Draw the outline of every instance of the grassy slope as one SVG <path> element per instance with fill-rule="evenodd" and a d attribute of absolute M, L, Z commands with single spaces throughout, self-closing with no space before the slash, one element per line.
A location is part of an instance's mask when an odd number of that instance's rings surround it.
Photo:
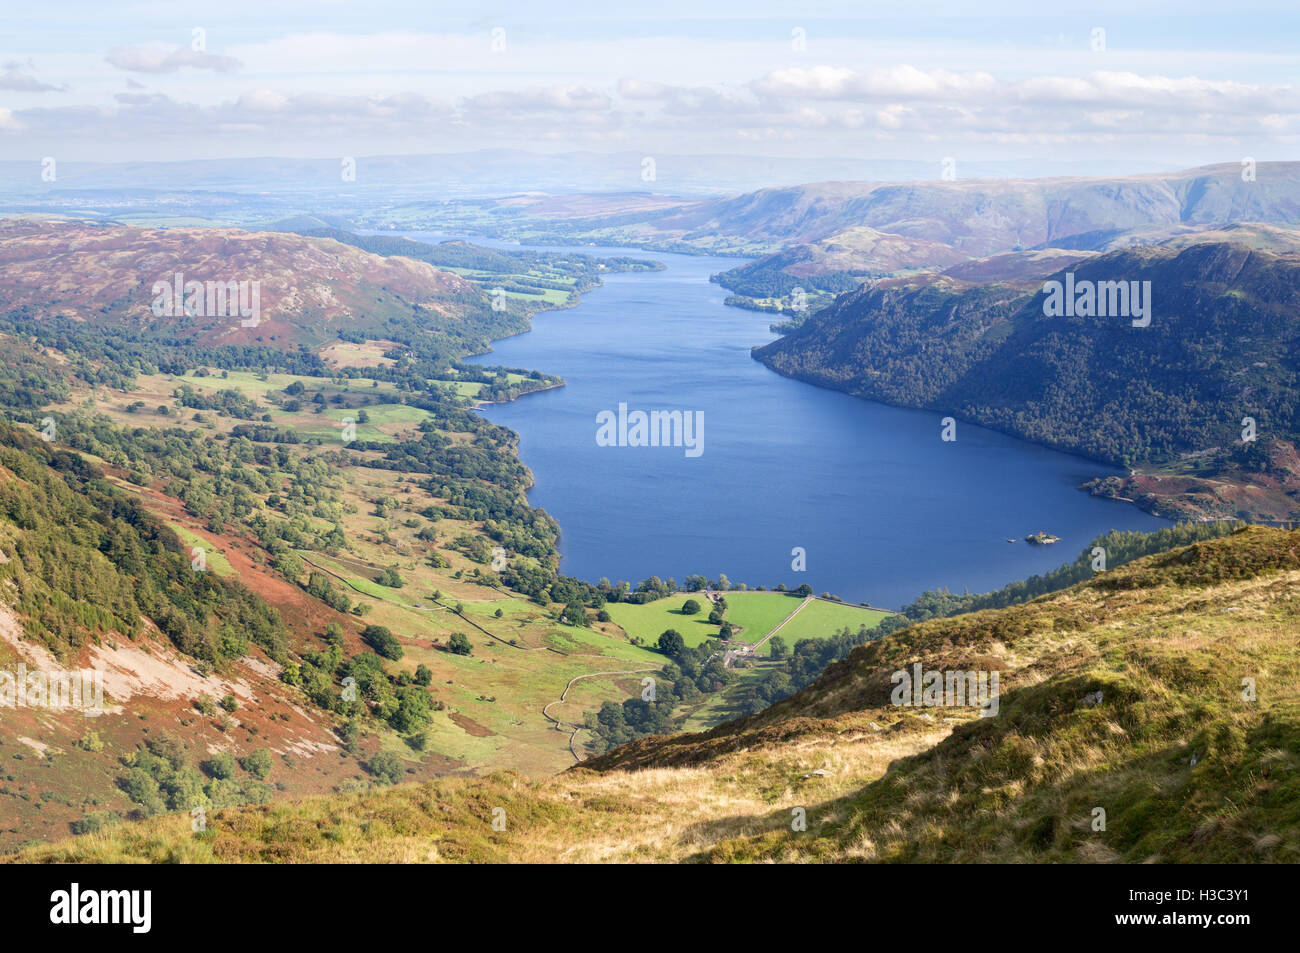
<path fill-rule="evenodd" d="M 1254 529 L 1137 562 L 1026 605 L 924 623 L 857 650 L 810 688 L 767 711 L 705 733 L 637 741 L 559 777 L 533 781 L 508 773 L 217 813 L 205 835 L 190 835 L 186 817 L 167 818 L 28 851 L 17 859 L 31 861 L 813 860 L 1294 862 L 1300 859 L 1300 656 L 1294 636 L 1300 610 L 1300 533 Z M 980 720 L 970 708 L 937 712 L 889 706 L 890 672 L 919 660 L 928 668 L 1000 669 L 1001 714 Z M 807 808 L 808 831 L 791 832 L 791 811 Z M 1242 678 L 1255 678 L 1257 701 L 1242 699 Z M 506 810 L 507 830 L 490 829 L 495 806 Z M 1091 829 L 1097 807 L 1107 811 L 1106 831 Z M 1091 707 L 1082 698 L 1097 690 L 1104 700 Z"/>
<path fill-rule="evenodd" d="M 359 465 L 345 470 L 338 491 L 350 547 L 337 557 L 303 550 L 305 559 L 337 575 L 334 581 L 352 601 L 370 607 L 364 620 L 320 610 L 347 630 L 349 657 L 364 648 L 355 636 L 363 624 L 387 625 L 403 643 L 406 655 L 388 669 L 412 671 L 423 662 L 434 672 L 433 695 L 449 707 L 435 716 L 422 751 L 413 750 L 383 727 L 367 726 L 378 733 L 380 746 L 395 753 L 421 777 L 456 766 L 488 771 L 510 766 L 529 773 L 549 773 L 573 764 L 569 730 L 559 731 L 542 711 L 567 723 L 581 723 L 584 712 L 641 692 L 638 683 L 614 676 L 584 679 L 558 704 L 567 683 L 576 676 L 662 665 L 664 657 L 629 643 L 613 624 L 586 629 L 561 625 L 535 603 L 477 583 L 470 574 L 479 566 L 448 544 L 459 535 L 483 535 L 481 522 L 438 519 L 439 542 L 432 547 L 414 534 L 432 522 L 418 515 L 425 507 L 442 503 L 422 486 L 426 477 Z M 192 422 L 193 410 L 179 407 L 171 394 L 183 381 L 207 396 L 230 387 L 258 401 L 276 426 L 326 441 L 318 448 L 305 443 L 287 446 L 291 454 L 309 456 L 338 449 L 342 421 L 358 412 L 331 405 L 319 414 L 308 397 L 318 391 L 382 400 L 364 408 L 371 422 L 356 425 L 357 440 L 386 442 L 413 431 L 429 412 L 393 402 L 398 395 L 392 384 L 361 379 L 343 383 L 306 375 L 230 372 L 203 376 L 142 375 L 129 395 L 109 390 L 78 392 L 61 410 L 93 397 L 97 411 L 122 426 L 201 428 L 225 433 L 241 421 L 204 410 L 205 425 Z M 205 546 L 209 568 L 221 575 L 232 571 L 224 550 L 236 542 L 261 566 L 267 556 L 232 525 L 227 535 L 206 534 L 220 543 Z M 161 511 L 188 542 L 199 544 L 201 521 L 192 519 L 178 503 Z M 296 381 L 304 385 L 300 412 L 289 412 L 267 400 L 267 393 L 282 390 Z M 468 635 L 475 655 L 467 659 L 433 648 L 458 630 Z M 396 568 L 406 585 L 390 589 L 374 582 L 381 569 Z M 455 615 L 448 607 L 460 604 L 466 615 L 497 637 L 497 641 Z M 386 518 L 375 515 L 374 501 L 382 497 L 394 501 Z M 425 559 L 435 549 L 451 564 L 436 570 Z M 172 415 L 160 419 L 151 410 L 162 403 L 172 408 Z M 138 399 L 147 409 L 131 415 L 124 409 Z M 283 608 L 282 592 L 261 590 Z M 289 582 L 267 567 L 265 572 L 288 587 Z M 125 481 L 123 489 L 138 494 L 141 489 Z M 329 527 L 329 520 L 312 518 L 313 525 Z M 325 623 L 316 620 L 310 631 L 319 633 Z M 441 604 L 431 599 L 434 590 L 443 593 Z M 353 783 L 366 783 L 358 770 Z M 247 574 L 242 581 L 260 588 Z M 319 647 L 313 636 L 306 646 Z"/>

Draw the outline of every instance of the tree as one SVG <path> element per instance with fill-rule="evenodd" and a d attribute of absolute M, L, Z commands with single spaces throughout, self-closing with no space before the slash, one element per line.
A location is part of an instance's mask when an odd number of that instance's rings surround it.
<path fill-rule="evenodd" d="M 451 634 L 448 643 L 448 649 L 455 654 L 469 656 L 472 652 L 472 646 L 465 634 L 461 632 L 456 632 Z"/>
<path fill-rule="evenodd" d="M 772 658 L 782 658 L 788 655 L 789 650 L 787 644 L 783 638 L 778 635 L 770 637 L 768 642 L 770 649 L 770 654 Z"/>
<path fill-rule="evenodd" d="M 418 732 L 427 726 L 431 716 L 430 698 L 427 692 L 417 687 L 407 686 L 398 690 L 398 703 L 397 708 L 388 719 L 390 726 L 402 733 Z"/>
<path fill-rule="evenodd" d="M 219 752 L 206 762 L 204 767 L 209 776 L 218 779 L 228 779 L 234 777 L 236 770 L 236 761 L 233 755 L 227 752 Z"/>
<path fill-rule="evenodd" d="M 421 686 L 427 686 L 431 684 L 433 673 L 425 664 L 421 663 L 417 667 L 414 677 L 414 684 Z"/>
<path fill-rule="evenodd" d="M 679 632 L 670 629 L 662 633 L 658 638 L 657 647 L 660 652 L 671 657 L 679 656 L 685 647 L 684 639 Z"/>
<path fill-rule="evenodd" d="M 798 587 L 795 591 L 796 594 L 802 597 L 806 597 L 812 595 L 813 591 L 812 586 L 806 583 Z"/>
<path fill-rule="evenodd" d="M 376 653 L 385 658 L 396 661 L 401 659 L 404 653 L 400 642 L 387 627 L 376 625 L 367 625 L 362 631 L 362 640 L 374 649 Z"/>
<path fill-rule="evenodd" d="M 277 555 L 273 561 L 274 568 L 288 578 L 296 582 L 302 572 L 303 564 L 301 557 L 293 551 L 286 551 Z"/>
<path fill-rule="evenodd" d="M 683 604 L 681 608 L 682 615 L 693 615 L 698 614 L 701 610 L 701 606 L 699 602 L 693 599 L 688 599 Z"/>
<path fill-rule="evenodd" d="M 253 751 L 240 760 L 240 765 L 250 774 L 259 780 L 264 780 L 268 777 L 273 764 L 271 754 L 268 749 L 262 748 Z"/>
<path fill-rule="evenodd" d="M 378 779 L 389 784 L 395 784 L 402 780 L 405 772 L 401 762 L 396 755 L 390 752 L 381 751 L 368 760 L 365 766 L 368 771 Z"/>

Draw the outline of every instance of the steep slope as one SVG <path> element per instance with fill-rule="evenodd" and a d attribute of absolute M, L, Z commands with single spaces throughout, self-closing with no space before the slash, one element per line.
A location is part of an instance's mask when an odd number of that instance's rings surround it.
<path fill-rule="evenodd" d="M 1150 325 L 1134 328 L 1132 317 L 1046 317 L 1043 284 L 1030 291 L 997 284 L 971 289 L 932 281 L 915 285 L 899 281 L 846 294 L 784 338 L 756 350 L 754 356 L 780 372 L 871 399 L 943 411 L 1038 442 L 1125 465 L 1221 450 L 1242 457 L 1255 451 L 1240 444 L 1244 417 L 1254 418 L 1261 443 L 1300 436 L 1300 381 L 1295 373 L 1300 331 L 1293 317 L 1300 302 L 1300 262 L 1233 245 L 1203 243 L 1184 250 L 1141 248 L 1104 255 L 1069 268 L 1079 289 L 1089 282 L 1150 282 Z M 1238 461 L 1258 467 L 1265 463 L 1256 456 Z"/>
<path fill-rule="evenodd" d="M 530 781 L 509 773 L 482 779 L 454 779 L 282 805 L 218 811 L 203 834 L 191 835 L 185 818 L 165 818 L 24 852 L 13 859 L 25 862 L 78 861 L 731 861 L 1148 862 L 1294 862 L 1300 858 L 1300 656 L 1293 635 L 1300 613 L 1300 533 L 1255 528 L 1140 560 L 1029 604 L 922 623 L 856 650 L 809 688 L 762 713 L 698 734 L 639 740 L 549 780 Z M 893 704 L 894 673 L 920 664 L 925 671 L 998 673 L 997 714 L 986 718 L 971 706 L 939 711 Z"/>
<path fill-rule="evenodd" d="M 208 806 L 264 801 L 274 794 L 267 777 L 285 793 L 305 794 L 328 789 L 359 770 L 356 759 L 341 751 L 330 717 L 279 680 L 280 666 L 289 660 L 294 635 L 277 612 L 247 587 L 248 575 L 239 580 L 195 566 L 193 552 L 175 532 L 83 458 L 0 423 L 0 755 L 6 766 L 0 785 L 0 849 L 66 836 L 69 831 L 142 812 L 188 809 L 195 799 Z M 120 759 L 145 743 L 164 744 L 177 771 L 169 774 L 170 790 L 137 783 Z M 203 784 L 190 763 L 216 755 L 249 757 L 260 750 L 257 772 Z M 55 703 L 36 686 L 61 684 L 72 687 L 87 669 L 101 672 L 98 689 L 85 682 L 73 705 Z M 226 710 L 217 711 L 217 699 L 228 699 Z"/>

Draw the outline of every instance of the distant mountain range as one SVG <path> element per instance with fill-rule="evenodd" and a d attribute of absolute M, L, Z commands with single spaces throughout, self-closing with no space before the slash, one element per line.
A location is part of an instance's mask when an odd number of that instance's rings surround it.
<path fill-rule="evenodd" d="M 1013 250 L 1054 247 L 1099 248 L 1135 230 L 1154 227 L 1163 230 L 1244 222 L 1300 225 L 1300 163 L 1259 163 L 1253 181 L 1244 181 L 1240 165 L 1224 164 L 1174 173 L 1106 178 L 1061 178 L 1018 180 L 967 180 L 902 183 L 832 182 L 762 190 L 731 199 L 700 203 L 642 224 L 646 235 L 664 240 L 702 241 L 715 246 L 761 242 L 788 244 L 816 242 L 860 226 L 911 239 L 942 244 L 973 258 Z"/>
<path fill-rule="evenodd" d="M 1248 170 L 1233 162 L 1174 172 L 1102 177 L 920 179 L 908 181 L 829 181 L 761 189 L 730 197 L 694 199 L 661 183 L 618 193 L 510 196 L 470 201 L 431 198 L 357 211 L 355 224 L 378 229 L 430 229 L 462 234 L 487 233 L 528 243 L 584 242 L 758 258 L 748 272 L 777 272 L 793 278 L 868 277 L 922 270 L 939 270 L 953 264 L 1011 252 L 1039 250 L 1100 251 L 1178 239 L 1195 242 L 1195 233 L 1253 223 L 1255 247 L 1281 252 L 1293 246 L 1296 236 L 1287 231 L 1300 226 L 1300 162 L 1262 162 Z"/>

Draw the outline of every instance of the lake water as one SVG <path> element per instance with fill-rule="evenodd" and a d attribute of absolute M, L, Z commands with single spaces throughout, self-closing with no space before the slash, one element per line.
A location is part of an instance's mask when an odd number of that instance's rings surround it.
<path fill-rule="evenodd" d="M 770 341 L 772 316 L 723 306 L 726 291 L 707 279 L 740 261 L 584 246 L 573 251 L 660 260 L 667 271 L 610 276 L 575 309 L 539 314 L 530 332 L 499 342 L 476 362 L 536 369 L 564 377 L 567 386 L 482 410 L 492 420 L 520 433 L 520 456 L 536 477 L 530 501 L 560 522 L 561 571 L 586 579 L 637 582 L 653 574 L 682 581 L 691 572 L 756 585 L 809 585 L 851 601 L 896 608 L 928 588 L 986 591 L 1073 560 L 1093 537 L 1110 529 L 1149 530 L 1170 524 L 1130 505 L 1093 498 L 1075 488 L 1086 479 L 1119 471 L 958 421 L 956 442 L 940 441 L 940 414 L 879 405 L 782 377 L 751 358 L 750 346 Z M 703 453 L 691 458 L 682 447 L 598 446 L 597 413 L 617 410 L 621 402 L 631 410 L 703 411 Z M 1006 542 L 1040 529 L 1062 538 L 1052 547 Z M 806 552 L 806 572 L 791 570 L 796 546 Z M 448 236 L 411 233 L 410 237 L 439 241 Z M 477 244 L 513 247 L 475 237 Z"/>

